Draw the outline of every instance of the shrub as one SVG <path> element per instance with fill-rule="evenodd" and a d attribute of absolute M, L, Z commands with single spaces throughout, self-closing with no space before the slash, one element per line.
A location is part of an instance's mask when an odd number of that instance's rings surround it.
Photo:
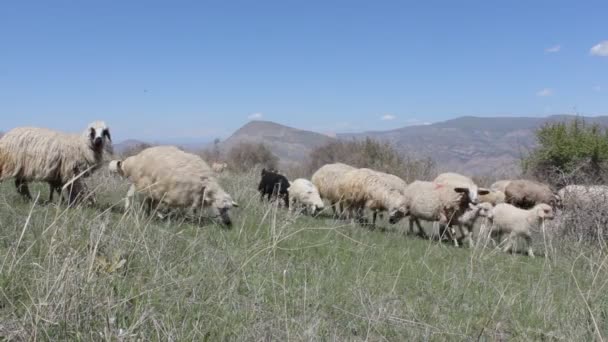
<path fill-rule="evenodd" d="M 389 142 L 379 142 L 368 137 L 364 140 L 338 141 L 334 141 L 313 150 L 310 154 L 305 167 L 309 174 L 313 173 L 323 165 L 330 163 L 340 162 L 361 168 L 370 168 L 379 171 L 390 173 L 399 176 L 409 183 L 417 179 L 427 179 L 431 178 L 435 171 L 435 164 L 431 158 L 419 159 L 410 156 L 401 154 Z"/>
<path fill-rule="evenodd" d="M 544 180 L 554 186 L 559 187 L 572 183 L 602 183 L 608 180 L 606 169 L 608 158 L 608 130 L 597 125 L 587 125 L 583 119 L 576 118 L 570 122 L 549 123 L 537 130 L 536 135 L 539 146 L 534 150 L 523 161 L 523 171 L 536 178 Z"/>
<path fill-rule="evenodd" d="M 278 165 L 279 158 L 271 152 L 269 148 L 262 143 L 245 143 L 243 142 L 231 148 L 228 153 L 227 162 L 234 171 L 241 171 L 241 172 L 249 170 L 257 166 L 276 169 Z"/>

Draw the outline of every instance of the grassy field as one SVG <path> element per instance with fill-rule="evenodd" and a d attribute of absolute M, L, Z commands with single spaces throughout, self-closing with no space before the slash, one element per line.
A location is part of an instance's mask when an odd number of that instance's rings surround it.
<path fill-rule="evenodd" d="M 599 340 L 608 335 L 607 256 L 598 250 L 561 240 L 536 238 L 537 255 L 547 250 L 548 257 L 529 258 L 521 255 L 506 255 L 489 248 L 455 248 L 445 243 L 407 236 L 402 225 L 373 230 L 324 216 L 315 218 L 293 214 L 268 204 L 261 204 L 255 190 L 257 172 L 252 174 L 221 179 L 241 206 L 233 211 L 234 226 L 228 230 L 207 219 L 149 219 L 139 211 L 123 212 L 121 199 L 128 187 L 121 180 L 104 177 L 100 178 L 97 207 L 69 209 L 55 205 L 41 205 L 19 199 L 11 182 L 0 185 L 0 336 L 10 340 L 264 340 L 368 340 L 372 341 L 441 340 L 549 340 L 582 341 Z M 38 185 L 31 188 L 46 200 L 47 186 Z"/>

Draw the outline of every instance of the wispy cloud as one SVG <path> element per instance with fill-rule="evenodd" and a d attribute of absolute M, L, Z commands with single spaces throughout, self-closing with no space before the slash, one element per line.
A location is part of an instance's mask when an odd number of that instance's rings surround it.
<path fill-rule="evenodd" d="M 601 92 L 602 90 L 601 86 L 599 85 L 597 85 L 592 88 L 592 89 L 597 92 Z"/>
<path fill-rule="evenodd" d="M 386 114 L 382 116 L 379 118 L 383 121 L 390 121 L 396 119 L 396 116 L 391 114 Z"/>
<path fill-rule="evenodd" d="M 544 88 L 536 93 L 537 96 L 542 97 L 548 97 L 553 95 L 553 90 L 549 88 Z"/>
<path fill-rule="evenodd" d="M 607 57 L 608 57 L 608 39 L 597 44 L 590 49 L 590 54 L 594 56 Z"/>
<path fill-rule="evenodd" d="M 252 120 L 261 119 L 263 116 L 263 114 L 259 112 L 255 112 L 257 113 L 253 113 L 248 116 L 248 119 Z"/>
<path fill-rule="evenodd" d="M 556 53 L 560 51 L 561 49 L 561 45 L 558 44 L 545 49 L 545 52 L 548 53 Z"/>

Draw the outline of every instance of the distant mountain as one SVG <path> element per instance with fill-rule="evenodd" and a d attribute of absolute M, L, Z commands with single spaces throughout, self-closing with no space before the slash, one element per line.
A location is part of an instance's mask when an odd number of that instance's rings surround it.
<path fill-rule="evenodd" d="M 114 153 L 118 155 L 122 154 L 126 151 L 142 144 L 147 144 L 149 143 L 142 141 L 133 139 L 129 139 L 123 141 L 119 143 L 113 144 Z"/>
<path fill-rule="evenodd" d="M 464 172 L 472 174 L 507 174 L 520 168 L 520 158 L 536 145 L 535 130 L 548 122 L 573 120 L 576 116 L 560 115 L 542 118 L 524 117 L 501 117 L 487 118 L 467 116 L 428 125 L 410 126 L 388 131 L 372 132 L 366 132 L 354 134 L 344 134 L 337 136 L 342 139 L 370 137 L 380 140 L 388 141 L 402 151 L 421 156 L 430 156 L 436 161 L 440 169 Z M 584 117 L 586 123 L 597 123 L 604 126 L 608 126 L 608 117 Z"/>
<path fill-rule="evenodd" d="M 246 124 L 240 128 L 220 144 L 220 148 L 226 151 L 242 142 L 246 142 L 263 143 L 267 146 L 280 158 L 282 162 L 293 162 L 305 159 L 309 154 L 311 150 L 318 146 L 323 145 L 335 140 L 334 138 L 322 134 L 304 130 L 297 129 L 282 125 L 272 122 L 255 120 Z"/>

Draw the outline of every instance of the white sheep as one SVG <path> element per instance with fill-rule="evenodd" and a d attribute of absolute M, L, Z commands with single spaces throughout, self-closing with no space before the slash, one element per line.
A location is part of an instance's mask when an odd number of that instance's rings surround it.
<path fill-rule="evenodd" d="M 69 198 L 70 205 L 80 197 L 86 188 L 81 178 L 86 177 L 101 166 L 105 154 L 112 153 L 111 135 L 109 129 L 103 121 L 97 121 L 90 124 L 82 135 L 63 133 L 44 128 L 26 127 L 15 128 L 5 134 L 0 140 L 0 148 L 3 152 L 3 164 L 0 168 L 0 181 L 10 178 L 14 178 L 17 191 L 24 196 L 31 199 L 31 195 L 27 183 L 33 181 L 40 181 L 47 182 L 50 187 L 49 201 L 52 201 L 54 191 L 58 192 L 63 188 L 70 187 Z"/>
<path fill-rule="evenodd" d="M 424 220 L 433 222 L 437 222 L 441 225 L 447 227 L 455 246 L 458 246 L 453 225 L 458 225 L 465 239 L 469 239 L 469 244 L 472 245 L 470 230 L 463 231 L 461 225 L 458 220 L 467 210 L 471 201 L 468 194 L 472 193 L 468 187 L 456 187 L 440 183 L 421 181 L 415 181 L 406 187 L 405 192 L 407 211 L 409 215 L 409 231 L 412 233 L 414 222 L 417 226 L 420 237 L 427 237 L 421 225 L 419 220 Z"/>
<path fill-rule="evenodd" d="M 488 194 L 480 195 L 478 199 L 480 203 L 489 203 L 493 205 L 494 206 L 500 203 L 504 203 L 505 201 L 505 193 L 499 190 L 494 190 L 490 189 Z"/>
<path fill-rule="evenodd" d="M 498 191 L 505 193 L 507 187 L 511 181 L 512 180 L 500 180 L 498 181 L 493 183 L 490 187 L 491 190 Z"/>
<path fill-rule="evenodd" d="M 219 174 L 226 170 L 228 165 L 224 162 L 213 162 L 211 167 L 214 172 L 218 174 Z"/>
<path fill-rule="evenodd" d="M 501 243 L 503 239 L 504 234 L 508 234 L 507 241 L 502 251 L 507 252 L 512 251 L 514 239 L 518 237 L 523 237 L 527 243 L 527 253 L 530 257 L 534 257 L 531 242 L 531 231 L 539 229 L 545 220 L 551 220 L 554 216 L 552 207 L 547 204 L 541 203 L 528 210 L 518 208 L 508 203 L 502 203 L 495 206 L 491 212 L 493 225 L 490 232 L 497 234 Z"/>
<path fill-rule="evenodd" d="M 457 173 L 447 172 L 439 175 L 435 178 L 433 182 L 435 183 L 453 186 L 454 187 L 465 187 L 469 189 L 469 197 L 472 203 L 479 203 L 479 195 L 487 195 L 489 192 L 489 190 L 480 188 L 474 183 L 472 179 L 466 176 Z"/>
<path fill-rule="evenodd" d="M 604 185 L 568 185 L 558 191 L 558 195 L 564 203 L 562 204 L 576 205 L 580 207 L 587 207 L 594 204 L 605 204 L 608 200 L 608 186 Z"/>
<path fill-rule="evenodd" d="M 293 210 L 297 204 L 304 206 L 311 215 L 324 209 L 324 204 L 315 185 L 311 181 L 301 178 L 299 178 L 291 182 L 288 190 L 291 203 L 290 206 L 290 210 Z"/>
<path fill-rule="evenodd" d="M 331 164 L 327 164 L 318 169 L 312 176 L 311 179 L 312 183 L 316 186 L 322 199 L 329 201 L 333 210 L 334 216 L 342 215 L 343 211 L 343 206 L 338 189 L 338 183 L 347 172 L 355 169 L 354 167 L 341 163 L 335 163 Z"/>
<path fill-rule="evenodd" d="M 367 208 L 373 211 L 373 216 L 372 225 L 375 225 L 377 213 L 381 211 L 389 211 L 389 223 L 395 223 L 405 216 L 407 212 L 405 201 L 405 197 L 402 189 L 397 189 L 387 184 L 386 179 L 373 170 L 364 168 L 351 170 L 342 176 L 338 184 L 338 194 L 343 200 L 349 211 L 355 212 L 357 218 L 362 219 L 363 209 Z"/>
<path fill-rule="evenodd" d="M 135 192 L 142 193 L 146 197 L 147 212 L 154 205 L 162 204 L 169 207 L 189 208 L 195 211 L 205 207 L 211 207 L 219 213 L 223 223 L 227 225 L 232 224 L 227 210 L 239 206 L 222 188 L 214 177 L 211 169 L 200 157 L 180 150 L 173 146 L 157 146 L 143 150 L 138 154 L 121 161 L 117 160 L 110 162 L 110 170 L 128 178 L 133 183 L 127 196 L 127 209 Z"/>

